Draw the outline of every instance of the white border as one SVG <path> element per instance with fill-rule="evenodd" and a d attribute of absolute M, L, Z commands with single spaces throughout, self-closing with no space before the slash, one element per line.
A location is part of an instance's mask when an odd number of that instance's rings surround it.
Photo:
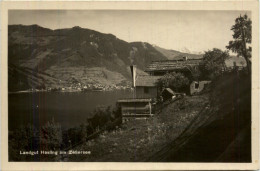
<path fill-rule="evenodd" d="M 258 1 L 206 1 L 190 1 L 176 2 L 162 1 L 158 2 L 154 1 L 146 2 L 141 1 L 135 2 L 121 2 L 117 1 L 111 2 L 67 2 L 29 2 L 1 2 L 1 59 L 1 140 L 1 169 L 4 170 L 174 170 L 252 170 L 259 169 L 259 156 L 258 152 L 259 138 L 259 107 L 258 109 L 259 101 L 259 70 L 258 66 L 259 62 L 259 27 Z M 252 69 L 252 163 L 123 163 L 105 162 L 107 163 L 97 162 L 18 162 L 8 162 L 8 147 L 7 104 L 7 41 L 8 9 L 68 9 L 73 10 L 77 9 L 82 10 L 92 9 L 131 10 L 247 10 L 252 11 L 252 21 L 253 26 L 252 35 L 252 46 L 253 44 L 252 61 L 253 66 Z"/>

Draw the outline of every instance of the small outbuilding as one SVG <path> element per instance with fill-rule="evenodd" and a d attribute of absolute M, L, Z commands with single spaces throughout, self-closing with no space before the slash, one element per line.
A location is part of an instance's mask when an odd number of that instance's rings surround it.
<path fill-rule="evenodd" d="M 151 99 L 121 99 L 116 102 L 120 105 L 122 117 L 143 117 L 152 116 L 152 110 Z"/>
<path fill-rule="evenodd" d="M 165 88 L 162 92 L 161 94 L 163 98 L 163 101 L 171 100 L 174 96 L 175 98 L 175 93 L 172 89 L 168 88 Z"/>
<path fill-rule="evenodd" d="M 193 95 L 200 92 L 210 83 L 212 82 L 210 81 L 193 81 L 190 85 L 190 94 Z"/>

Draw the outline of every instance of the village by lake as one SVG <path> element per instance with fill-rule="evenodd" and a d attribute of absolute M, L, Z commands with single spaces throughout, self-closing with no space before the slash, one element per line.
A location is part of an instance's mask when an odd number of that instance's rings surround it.
<path fill-rule="evenodd" d="M 92 117 L 92 111 L 98 106 L 105 106 L 114 105 L 118 99 L 125 98 L 129 98 L 133 95 L 131 90 L 115 90 L 113 91 L 99 91 L 77 92 L 36 92 L 14 93 L 9 93 L 8 97 L 9 123 L 9 130 L 13 130 L 18 129 L 22 126 L 26 126 L 28 124 L 32 124 L 36 126 L 43 125 L 47 122 L 53 119 L 57 122 L 61 124 L 62 129 L 67 129 L 72 127 L 77 126 L 84 122 L 88 118 Z"/>

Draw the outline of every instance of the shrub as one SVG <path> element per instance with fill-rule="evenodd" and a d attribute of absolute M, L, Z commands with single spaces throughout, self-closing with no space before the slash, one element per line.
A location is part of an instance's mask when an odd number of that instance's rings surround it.
<path fill-rule="evenodd" d="M 108 121 L 112 121 L 111 120 L 112 115 L 111 117 L 112 112 L 111 110 L 111 106 L 106 107 L 102 106 L 98 106 L 98 108 L 97 106 L 93 112 L 94 115 L 93 116 L 91 119 L 89 119 L 91 123 L 93 128 L 95 129 L 100 128 L 105 125 Z"/>
<path fill-rule="evenodd" d="M 44 150 L 52 150 L 59 149 L 61 147 L 62 141 L 62 132 L 60 124 L 56 123 L 55 122 L 53 118 L 52 121 L 49 122 L 49 120 L 41 129 L 40 138 L 41 148 L 42 146 Z"/>
<path fill-rule="evenodd" d="M 37 129 L 32 125 L 28 124 L 27 126 L 23 126 L 19 129 L 16 130 L 12 132 L 9 132 L 9 136 L 8 140 L 9 140 L 8 144 L 9 150 L 9 160 L 12 161 L 14 160 L 17 161 L 23 160 L 32 156 L 29 156 L 19 155 L 19 151 L 33 151 L 38 150 L 39 142 L 39 133 Z"/>
<path fill-rule="evenodd" d="M 189 84 L 189 79 L 186 77 L 181 73 L 171 72 L 172 73 L 168 73 L 161 78 L 157 81 L 157 85 L 161 91 L 165 88 L 170 88 L 176 92 L 185 91 L 185 90 Z"/>
<path fill-rule="evenodd" d="M 93 112 L 93 117 L 89 119 L 88 118 L 89 125 L 88 130 L 90 129 L 95 131 L 97 129 L 103 128 L 105 126 L 109 123 L 114 122 L 117 118 L 121 117 L 121 111 L 119 106 L 117 105 L 116 107 L 112 108 L 112 106 L 106 106 L 108 107 L 102 106 L 98 106 Z"/>

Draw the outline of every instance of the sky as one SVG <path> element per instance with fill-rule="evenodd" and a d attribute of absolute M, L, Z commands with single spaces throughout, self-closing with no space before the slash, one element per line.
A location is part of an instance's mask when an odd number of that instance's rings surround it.
<path fill-rule="evenodd" d="M 216 48 L 226 50 L 225 47 L 232 38 L 232 31 L 230 30 L 235 21 L 235 18 L 246 13 L 251 19 L 251 13 L 247 11 L 210 11 L 160 10 L 10 10 L 9 13 L 8 24 L 21 24 L 26 25 L 37 24 L 43 27 L 53 29 L 70 28 L 76 26 L 95 30 L 104 33 L 109 33 L 113 34 L 120 39 L 130 42 L 138 41 L 147 42 L 159 46 L 163 48 L 177 50 L 185 52 L 189 51 L 195 53 L 202 52 Z"/>

